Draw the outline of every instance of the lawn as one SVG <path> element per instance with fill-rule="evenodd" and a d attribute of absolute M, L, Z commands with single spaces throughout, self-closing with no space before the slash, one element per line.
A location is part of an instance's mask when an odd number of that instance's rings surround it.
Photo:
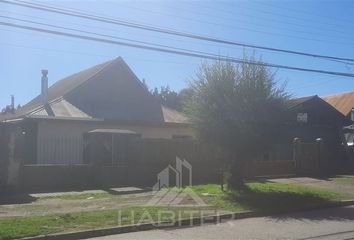
<path fill-rule="evenodd" d="M 0 239 L 9 239 L 61 232 L 100 228 L 117 226 L 118 224 L 125 225 L 134 223 L 149 222 L 164 220 L 159 213 L 173 210 L 175 217 L 173 221 L 180 219 L 189 217 L 188 212 L 189 209 L 230 211 L 236 212 L 241 211 L 266 211 L 289 210 L 301 207 L 314 205 L 330 201 L 345 199 L 347 196 L 330 191 L 311 187 L 269 182 L 247 182 L 248 190 L 240 192 L 234 191 L 221 191 L 220 186 L 215 184 L 199 185 L 191 187 L 190 191 L 192 191 L 202 198 L 209 206 L 199 207 L 170 207 L 166 206 L 140 207 L 123 207 L 114 209 L 84 212 L 80 212 L 61 214 L 50 214 L 42 216 L 14 217 L 6 217 L 0 218 Z M 112 202 L 115 196 L 104 193 L 102 194 L 90 194 L 70 196 L 69 195 L 57 196 L 57 200 L 64 204 L 68 200 L 79 202 L 90 197 L 103 198 L 108 201 L 111 196 Z M 214 212 L 210 211 L 210 215 Z"/>
<path fill-rule="evenodd" d="M 111 210 L 62 214 L 55 214 L 43 216 L 17 217 L 4 218 L 0 219 L 0 239 L 3 240 L 16 239 L 26 237 L 41 235 L 51 234 L 59 232 L 66 232 L 82 230 L 112 227 L 143 223 L 164 222 L 174 223 L 178 219 L 189 219 L 190 216 L 198 216 L 195 208 L 187 207 L 175 207 L 171 208 L 167 207 L 157 206 L 155 207 L 134 207 Z M 216 212 L 206 207 L 201 207 L 200 211 L 204 210 L 203 216 L 212 215 Z"/>
<path fill-rule="evenodd" d="M 59 232 L 66 232 L 76 230 L 91 229 L 105 227 L 117 226 L 119 223 L 119 210 L 107 210 L 103 211 L 86 212 L 67 214 L 56 214 L 44 216 L 20 217 L 4 218 L 0 220 L 0 239 L 14 239 L 24 237 L 40 235 Z M 120 223 L 123 225 L 135 223 L 145 210 L 151 213 L 153 220 L 158 220 L 154 213 L 158 212 L 156 208 L 146 208 L 138 207 L 136 208 L 130 208 L 122 209 L 121 214 L 123 221 Z M 136 218 L 132 219 L 131 211 L 134 212 Z"/>
<path fill-rule="evenodd" d="M 286 210 L 295 209 L 300 207 L 313 205 L 331 201 L 346 199 L 349 197 L 345 195 L 327 190 L 320 189 L 312 187 L 302 186 L 292 184 L 288 184 L 267 182 L 251 182 L 247 184 L 248 189 L 242 192 L 232 191 L 221 191 L 219 186 L 211 184 L 209 185 L 205 185 L 193 186 L 192 189 L 197 193 L 201 195 L 204 200 L 208 203 L 223 209 L 234 211 L 242 211 L 246 210 L 263 211 Z"/>

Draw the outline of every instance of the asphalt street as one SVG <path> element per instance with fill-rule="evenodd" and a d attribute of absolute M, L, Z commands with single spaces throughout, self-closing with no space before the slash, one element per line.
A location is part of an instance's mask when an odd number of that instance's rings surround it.
<path fill-rule="evenodd" d="M 217 225 L 213 224 L 175 229 L 152 230 L 107 236 L 93 239 L 100 240 L 110 240 L 115 239 L 130 240 L 141 239 L 145 240 L 156 239 L 172 240 L 179 239 L 234 239 L 294 239 L 313 240 L 322 239 L 326 240 L 341 239 L 354 239 L 354 206 L 348 206 L 346 207 L 332 208 L 317 210 L 267 217 L 262 217 L 234 220 L 223 223 Z"/>

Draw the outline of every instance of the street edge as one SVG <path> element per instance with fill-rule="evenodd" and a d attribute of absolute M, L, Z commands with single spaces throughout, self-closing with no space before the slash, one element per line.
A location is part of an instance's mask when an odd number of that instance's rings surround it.
<path fill-rule="evenodd" d="M 237 212 L 202 217 L 198 218 L 186 219 L 180 220 L 173 223 L 169 222 L 164 222 L 156 223 L 158 222 L 122 226 L 107 228 L 103 228 L 91 230 L 79 231 L 75 232 L 61 233 L 45 235 L 41 235 L 33 237 L 20 238 L 23 240 L 73 240 L 106 236 L 111 235 L 127 233 L 131 232 L 144 231 L 156 229 L 171 228 L 194 227 L 204 223 L 209 224 L 224 222 L 231 220 L 244 219 L 246 218 L 271 216 L 294 212 L 314 210 L 318 209 L 345 206 L 354 205 L 354 200 L 345 200 L 336 202 L 320 204 L 320 205 L 309 206 L 295 209 L 278 211 L 268 211 L 257 212 L 253 211 Z"/>

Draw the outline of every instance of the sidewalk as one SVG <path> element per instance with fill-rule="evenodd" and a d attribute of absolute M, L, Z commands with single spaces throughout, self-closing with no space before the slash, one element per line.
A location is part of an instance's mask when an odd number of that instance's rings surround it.
<path fill-rule="evenodd" d="M 353 195 L 353 199 L 354 197 L 354 184 L 341 182 L 337 182 L 330 179 L 322 179 L 306 177 L 296 177 L 292 178 L 287 178 L 269 179 L 269 181 L 277 183 L 293 184 L 305 186 L 314 187 L 329 190 L 340 193 L 345 194 Z"/>
<path fill-rule="evenodd" d="M 66 195 L 71 195 L 90 194 L 103 193 L 110 192 L 112 193 L 113 192 L 117 194 L 128 194 L 142 192 L 147 191 L 143 189 L 135 187 L 122 187 L 118 188 L 110 188 L 107 190 L 89 190 L 77 191 L 61 192 L 41 193 L 36 193 L 28 194 L 31 196 L 35 198 L 52 197 L 54 197 Z"/>
<path fill-rule="evenodd" d="M 6 204 L 0 205 L 0 218 L 6 217 L 40 216 L 58 213 L 62 214 L 80 212 L 87 212 L 100 210 L 119 209 L 117 208 L 140 206 L 150 199 L 151 199 L 153 193 L 140 188 L 132 187 L 126 187 L 122 188 L 113 188 L 105 190 L 94 190 L 76 191 L 64 192 L 42 193 L 36 193 L 25 196 L 25 197 L 31 200 L 22 203 Z M 24 196 L 17 196 L 20 198 Z"/>

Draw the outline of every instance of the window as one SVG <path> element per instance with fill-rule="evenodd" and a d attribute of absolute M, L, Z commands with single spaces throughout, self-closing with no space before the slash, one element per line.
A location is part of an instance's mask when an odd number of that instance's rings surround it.
<path fill-rule="evenodd" d="M 308 120 L 308 114 L 306 113 L 297 113 L 297 120 L 298 122 L 302 122 L 306 123 Z"/>

